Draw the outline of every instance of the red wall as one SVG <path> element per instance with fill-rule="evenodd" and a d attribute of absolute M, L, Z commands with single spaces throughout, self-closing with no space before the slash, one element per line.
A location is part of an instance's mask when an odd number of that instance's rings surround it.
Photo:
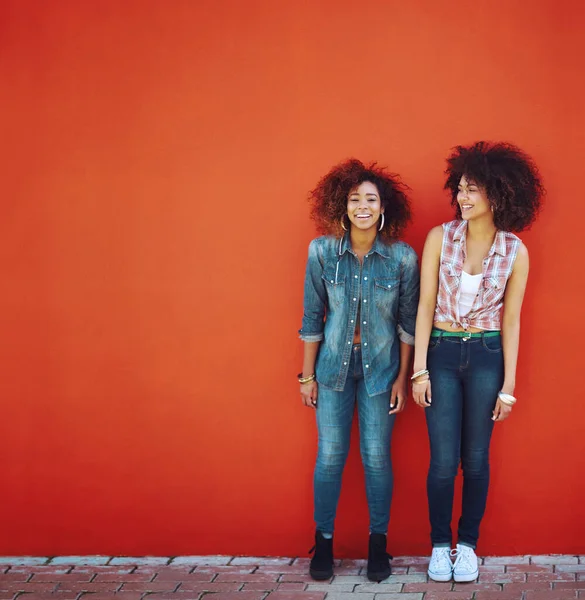
<path fill-rule="evenodd" d="M 4 0 L 0 5 L 1 222 L 0 369 L 2 480 L 0 554 L 120 553 L 129 554 L 306 554 L 312 538 L 312 473 L 316 444 L 313 413 L 301 407 L 296 381 L 302 349 L 297 337 L 302 311 L 302 285 L 307 245 L 315 232 L 309 219 L 306 192 L 331 165 L 351 155 L 385 164 L 411 184 L 415 221 L 405 237 L 419 253 L 429 227 L 451 218 L 447 197 L 442 191 L 444 159 L 451 146 L 481 139 L 510 140 L 534 155 L 550 191 L 542 217 L 524 237 L 533 263 L 524 310 L 517 394 L 520 400 L 510 421 L 497 426 L 492 453 L 492 489 L 480 547 L 482 553 L 584 552 L 582 346 L 583 158 L 585 148 L 583 63 L 584 3 L 541 0 L 504 2 L 331 0 L 327 2 L 111 0 Z M 425 482 L 429 453 L 423 414 L 411 403 L 396 425 L 393 449 L 396 480 L 389 548 L 399 554 L 428 552 Z M 335 541 L 339 555 L 362 556 L 366 551 L 367 513 L 358 448 L 354 442 L 345 476 Z"/>

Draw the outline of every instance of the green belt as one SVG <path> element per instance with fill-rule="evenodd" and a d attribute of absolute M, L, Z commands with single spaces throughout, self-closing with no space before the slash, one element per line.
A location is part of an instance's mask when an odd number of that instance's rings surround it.
<path fill-rule="evenodd" d="M 475 333 L 465 332 L 450 332 L 438 329 L 433 329 L 431 333 L 431 337 L 445 337 L 464 338 L 468 339 L 470 338 L 493 337 L 498 336 L 502 333 L 499 331 L 487 331 Z"/>

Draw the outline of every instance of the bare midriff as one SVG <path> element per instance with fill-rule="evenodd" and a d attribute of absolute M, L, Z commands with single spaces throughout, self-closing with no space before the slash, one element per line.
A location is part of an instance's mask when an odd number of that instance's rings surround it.
<path fill-rule="evenodd" d="M 478 328 L 469 326 L 466 330 L 462 327 L 452 327 L 451 323 L 445 322 L 434 322 L 432 327 L 448 332 L 464 332 L 466 331 L 470 333 L 480 333 L 485 330 Z"/>

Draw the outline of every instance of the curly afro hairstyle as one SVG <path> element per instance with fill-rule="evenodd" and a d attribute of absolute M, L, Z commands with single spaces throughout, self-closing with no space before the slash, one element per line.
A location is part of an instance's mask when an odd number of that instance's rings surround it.
<path fill-rule="evenodd" d="M 508 143 L 496 143 L 480 141 L 468 146 L 456 146 L 447 160 L 446 179 L 444 188 L 451 192 L 451 203 L 456 212 L 456 218 L 461 219 L 461 212 L 457 200 L 458 186 L 462 176 L 485 190 L 493 210 L 494 222 L 497 229 L 512 232 L 520 232 L 530 227 L 538 215 L 545 192 L 537 166 L 529 156 L 516 146 Z"/>
<path fill-rule="evenodd" d="M 344 234 L 341 224 L 341 220 L 347 213 L 347 206 L 349 193 L 365 181 L 370 182 L 376 186 L 380 195 L 381 204 L 384 208 L 385 221 L 383 229 L 378 233 L 387 241 L 393 241 L 401 235 L 405 227 L 411 219 L 410 202 L 406 194 L 408 186 L 401 182 L 398 175 L 389 173 L 383 168 L 374 163 L 365 165 L 354 157 L 335 166 L 320 180 L 315 188 L 309 194 L 309 200 L 312 204 L 311 216 L 316 223 L 320 233 L 340 237 Z"/>

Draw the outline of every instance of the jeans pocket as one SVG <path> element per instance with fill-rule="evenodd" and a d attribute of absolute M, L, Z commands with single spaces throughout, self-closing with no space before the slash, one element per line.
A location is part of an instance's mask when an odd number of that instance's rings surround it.
<path fill-rule="evenodd" d="M 482 337 L 482 342 L 483 348 L 487 351 L 491 353 L 498 353 L 502 352 L 502 342 L 501 335 L 496 336 Z"/>
<path fill-rule="evenodd" d="M 428 352 L 430 352 L 434 350 L 440 345 L 442 337 L 438 336 L 439 337 L 431 337 L 429 341 L 428 348 Z"/>

